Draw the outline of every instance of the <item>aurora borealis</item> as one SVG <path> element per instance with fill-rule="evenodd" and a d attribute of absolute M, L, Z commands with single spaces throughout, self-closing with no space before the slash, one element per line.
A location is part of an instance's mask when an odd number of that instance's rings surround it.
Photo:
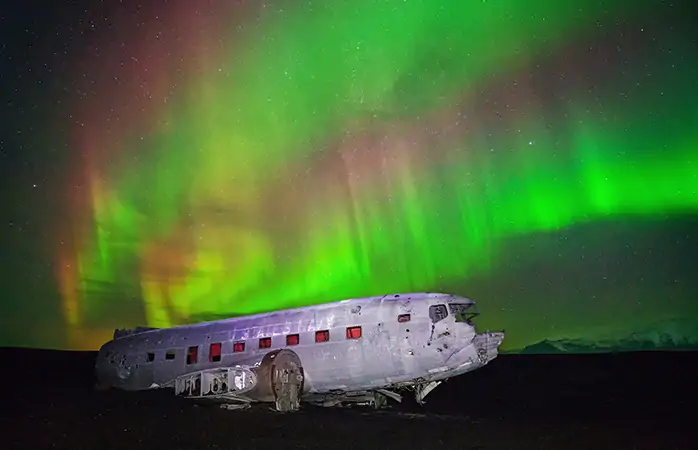
<path fill-rule="evenodd" d="M 206 319 L 393 292 L 442 291 L 472 297 L 480 303 L 482 326 L 508 329 L 507 347 L 518 348 L 543 339 L 598 336 L 648 327 L 655 320 L 698 319 L 698 282 L 691 267 L 698 221 L 698 62 L 689 4 L 618 1 L 561 2 L 392 0 L 239 2 L 179 0 L 94 6 L 55 18 L 71 37 L 71 52 L 51 74 L 45 96 L 30 95 L 47 121 L 12 139 L 41 153 L 42 182 L 36 184 L 26 174 L 14 177 L 30 200 L 11 203 L 37 223 L 29 228 L 42 237 L 29 245 L 47 273 L 41 280 L 5 275 L 15 287 L 5 306 L 4 344 L 82 349 L 98 347 L 118 326 L 168 326 Z M 65 46 L 68 38 L 42 44 L 44 49 Z"/>

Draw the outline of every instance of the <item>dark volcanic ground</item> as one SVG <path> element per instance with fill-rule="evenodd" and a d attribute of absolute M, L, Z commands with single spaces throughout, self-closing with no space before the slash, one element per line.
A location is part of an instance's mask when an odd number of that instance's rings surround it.
<path fill-rule="evenodd" d="M 92 365 L 95 354 L 6 349 L 1 354 L 3 361 L 3 387 L 11 402 L 4 404 L 4 435 L 0 448 L 41 449 L 269 449 L 276 448 L 321 449 L 502 449 L 698 449 L 698 352 L 552 356 L 503 355 L 484 368 L 449 381 L 430 394 L 426 408 L 401 407 L 385 412 L 305 408 L 298 413 L 278 414 L 263 406 L 244 411 L 228 411 L 213 405 L 197 405 L 176 397 L 169 391 L 130 393 L 115 391 L 101 392 L 93 391 Z"/>

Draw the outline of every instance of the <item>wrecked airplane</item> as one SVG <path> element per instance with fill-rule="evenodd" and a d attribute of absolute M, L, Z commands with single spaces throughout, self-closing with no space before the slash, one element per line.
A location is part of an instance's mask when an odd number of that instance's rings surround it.
<path fill-rule="evenodd" d="M 423 404 L 427 395 L 446 379 L 480 368 L 496 357 L 504 336 L 503 332 L 477 333 L 472 319 L 478 314 L 474 301 L 458 296 L 434 293 L 410 293 L 370 297 L 169 328 L 138 328 L 131 330 L 116 330 L 113 339 L 102 346 L 96 359 L 96 373 L 99 387 L 134 391 L 158 388 L 174 388 L 176 395 L 197 399 L 213 399 L 230 409 L 245 408 L 252 402 L 271 402 L 279 412 L 298 410 L 301 401 L 324 406 L 358 404 L 384 407 L 390 399 L 400 402 L 405 392 L 412 392 L 418 404 Z"/>

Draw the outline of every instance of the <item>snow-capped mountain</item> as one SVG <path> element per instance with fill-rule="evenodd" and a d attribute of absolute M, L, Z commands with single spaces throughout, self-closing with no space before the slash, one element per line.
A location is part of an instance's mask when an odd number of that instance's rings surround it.
<path fill-rule="evenodd" d="M 589 338 L 577 338 L 553 340 L 546 340 L 526 346 L 522 349 L 506 352 L 510 353 L 531 354 L 555 354 L 566 353 L 571 354 L 621 352 L 649 350 L 698 350 L 698 320 L 688 319 L 672 319 L 657 322 L 645 328 L 627 333 L 617 333 L 594 340 Z"/>

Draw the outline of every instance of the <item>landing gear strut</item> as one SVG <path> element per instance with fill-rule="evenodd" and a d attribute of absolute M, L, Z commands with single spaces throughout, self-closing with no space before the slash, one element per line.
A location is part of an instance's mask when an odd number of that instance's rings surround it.
<path fill-rule="evenodd" d="M 274 394 L 276 410 L 282 412 L 295 411 L 299 409 L 303 383 L 303 376 L 302 369 L 292 361 L 283 361 L 283 365 L 276 365 L 272 366 L 272 371 L 273 375 L 272 388 Z"/>
<path fill-rule="evenodd" d="M 303 392 L 304 374 L 300 359 L 296 353 L 287 349 L 271 351 L 265 355 L 259 367 L 255 368 L 255 374 L 260 381 L 252 392 L 246 395 L 251 399 L 263 402 L 274 402 L 275 410 L 281 412 L 297 411 L 300 406 L 300 399 Z"/>

